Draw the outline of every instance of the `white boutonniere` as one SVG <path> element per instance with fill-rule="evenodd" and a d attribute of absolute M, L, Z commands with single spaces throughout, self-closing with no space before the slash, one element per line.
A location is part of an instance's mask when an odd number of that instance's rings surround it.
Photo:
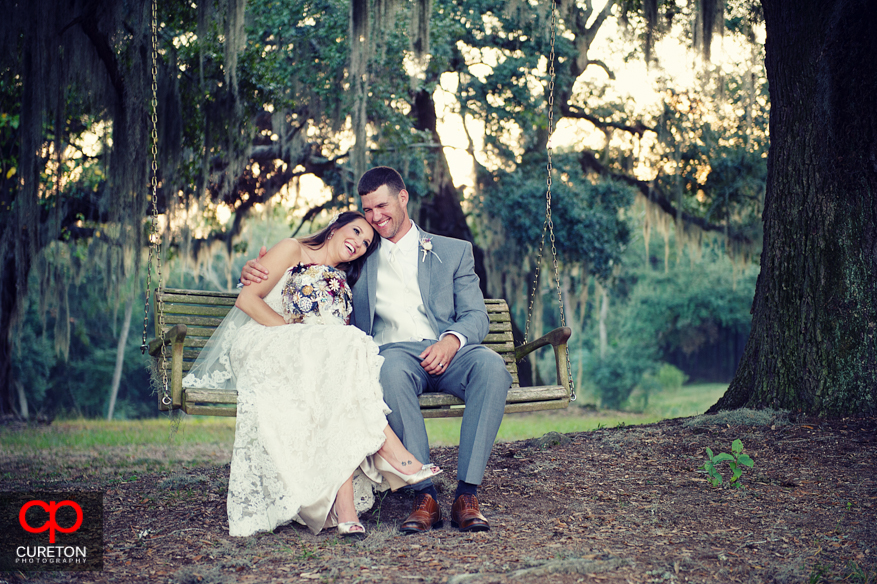
<path fill-rule="evenodd" d="M 420 247 L 423 254 L 422 261 L 424 263 L 428 253 L 432 253 L 441 263 L 441 259 L 436 253 L 432 251 L 432 247 L 431 238 L 420 238 L 419 243 Z"/>

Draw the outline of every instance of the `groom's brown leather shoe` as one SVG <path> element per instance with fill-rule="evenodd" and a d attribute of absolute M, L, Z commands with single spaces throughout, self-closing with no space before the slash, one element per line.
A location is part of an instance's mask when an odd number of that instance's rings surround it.
<path fill-rule="evenodd" d="M 428 531 L 433 528 L 441 528 L 443 524 L 440 507 L 434 498 L 430 494 L 422 493 L 416 496 L 412 512 L 399 528 L 400 531 L 406 533 L 419 533 Z"/>
<path fill-rule="evenodd" d="M 451 522 L 452 527 L 458 527 L 461 531 L 468 532 L 487 531 L 490 529 L 489 524 L 484 516 L 480 513 L 478 501 L 476 496 L 471 494 L 461 494 L 455 501 L 452 507 Z"/>

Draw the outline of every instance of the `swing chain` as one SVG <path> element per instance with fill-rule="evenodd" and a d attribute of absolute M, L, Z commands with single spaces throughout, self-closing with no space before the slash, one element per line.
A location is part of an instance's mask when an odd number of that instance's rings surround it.
<path fill-rule="evenodd" d="M 548 136 L 547 153 L 548 157 L 547 170 L 546 213 L 546 218 L 541 231 L 541 237 L 539 249 L 537 253 L 533 287 L 530 297 L 524 337 L 524 343 L 529 342 L 530 336 L 530 329 L 535 300 L 539 287 L 545 240 L 545 234 L 550 216 L 552 172 L 552 149 L 551 136 L 553 129 L 553 115 L 555 72 L 554 64 L 555 60 L 556 16 L 556 0 L 553 0 L 551 10 L 550 43 L 551 49 L 548 64 L 548 87 L 549 91 L 548 102 Z"/>
<path fill-rule="evenodd" d="M 157 195 L 157 30 L 157 0 L 152 0 L 151 5 L 151 39 L 152 47 L 151 70 L 151 110 L 150 114 L 151 134 L 151 193 L 152 217 L 149 236 L 150 242 L 147 262 L 143 336 L 142 340 L 141 351 L 145 353 L 147 346 L 148 317 L 151 287 L 151 273 L 153 261 L 156 263 L 157 287 L 155 298 L 159 321 L 158 334 L 164 334 L 164 317 L 162 291 L 162 278 L 160 248 L 160 236 L 158 222 Z M 161 345 L 161 356 L 159 366 L 162 373 L 162 392 L 161 403 L 167 407 L 173 403 L 168 388 L 169 383 L 166 365 L 166 343 Z"/>
<path fill-rule="evenodd" d="M 154 248 L 153 244 L 155 233 L 156 202 L 155 204 L 156 190 L 154 186 L 154 156 L 151 157 L 151 165 L 152 173 L 150 177 L 151 185 L 152 219 L 150 220 L 148 254 L 146 266 L 146 281 L 142 336 L 141 353 L 145 354 L 148 348 L 147 342 L 148 320 L 151 288 L 151 278 L 152 266 L 154 259 Z M 151 147 L 153 145 L 156 121 L 154 114 L 154 108 L 150 112 L 150 131 Z M 154 64 L 155 38 L 155 16 L 153 7 L 151 23 L 151 28 L 152 34 L 151 38 Z M 151 71 L 152 86 L 155 87 L 155 74 L 154 69 Z M 151 109 L 155 105 L 150 102 Z"/>
<path fill-rule="evenodd" d="M 553 148 L 552 143 L 552 137 L 554 130 L 554 120 L 553 111 L 554 107 L 555 69 L 555 48 L 557 24 L 557 2 L 553 0 L 551 14 L 550 56 L 548 62 L 548 87 L 549 91 L 548 102 L 548 126 L 546 198 L 546 214 L 538 253 L 534 279 L 534 284 L 529 304 L 525 335 L 525 343 L 529 338 L 529 334 L 534 304 L 538 288 L 545 243 L 545 231 L 549 232 L 555 279 L 560 310 L 560 326 L 566 326 L 562 291 L 551 207 L 552 197 L 551 191 L 553 166 L 552 159 Z M 569 354 L 567 350 L 566 364 L 570 389 L 570 401 L 576 401 L 575 386 Z"/>
<path fill-rule="evenodd" d="M 533 288 L 531 292 L 524 336 L 524 341 L 525 343 L 529 342 L 530 334 L 530 328 L 536 295 L 539 285 L 542 260 L 545 239 L 544 237 L 546 226 L 543 222 L 542 236 L 539 249 L 537 254 Z"/>

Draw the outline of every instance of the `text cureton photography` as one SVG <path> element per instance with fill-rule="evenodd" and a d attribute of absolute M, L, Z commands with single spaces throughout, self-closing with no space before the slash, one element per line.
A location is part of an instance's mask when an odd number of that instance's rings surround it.
<path fill-rule="evenodd" d="M 18 492 L 0 492 L 0 570 L 31 571 L 98 571 L 103 569 L 103 492 Z"/>

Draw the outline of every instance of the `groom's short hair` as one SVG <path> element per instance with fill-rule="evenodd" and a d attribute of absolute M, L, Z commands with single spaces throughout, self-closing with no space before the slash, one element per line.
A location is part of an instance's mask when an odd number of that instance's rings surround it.
<path fill-rule="evenodd" d="M 358 184 L 358 193 L 360 197 L 367 195 L 377 190 L 382 186 L 387 185 L 391 192 L 395 195 L 406 188 L 405 184 L 399 172 L 390 167 L 380 166 L 371 169 L 364 173 Z"/>

